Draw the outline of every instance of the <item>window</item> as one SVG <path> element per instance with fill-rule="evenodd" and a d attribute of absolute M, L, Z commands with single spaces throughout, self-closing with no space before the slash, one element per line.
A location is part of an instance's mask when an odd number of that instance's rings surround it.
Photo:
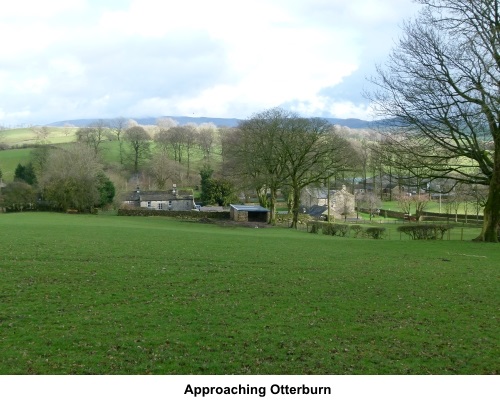
<path fill-rule="evenodd" d="M 158 210 L 163 210 L 163 203 L 159 202 L 161 203 L 158 203 Z"/>
<path fill-rule="evenodd" d="M 148 201 L 147 204 L 147 208 L 152 208 L 152 205 L 151 201 Z"/>
<path fill-rule="evenodd" d="M 171 209 L 172 207 L 172 201 L 168 201 L 168 208 Z"/>

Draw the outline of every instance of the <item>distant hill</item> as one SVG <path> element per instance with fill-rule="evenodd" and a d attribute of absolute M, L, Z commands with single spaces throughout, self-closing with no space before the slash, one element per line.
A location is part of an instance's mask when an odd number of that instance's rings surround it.
<path fill-rule="evenodd" d="M 125 119 L 131 119 L 142 125 L 155 125 L 158 118 L 170 118 L 178 122 L 180 126 L 189 123 L 194 123 L 198 125 L 205 123 L 212 123 L 219 127 L 225 126 L 228 127 L 233 127 L 237 126 L 240 120 L 235 118 L 222 118 L 200 117 L 176 116 L 164 116 L 160 117 L 145 117 L 141 118 L 129 117 Z M 47 124 L 47 126 L 54 127 L 61 127 L 68 124 L 78 127 L 84 127 L 92 124 L 99 120 L 108 121 L 113 121 L 113 119 L 94 118 L 92 119 L 80 119 L 60 121 Z"/>
<path fill-rule="evenodd" d="M 194 123 L 198 125 L 205 123 L 212 123 L 219 127 L 236 127 L 241 120 L 242 119 L 232 118 L 200 117 L 176 116 L 163 116 L 161 117 L 131 118 L 141 125 L 155 125 L 158 118 L 171 118 L 179 123 L 179 125 L 184 125 L 188 123 Z M 374 126 L 375 121 L 368 121 L 352 118 L 350 119 L 324 118 L 329 122 L 335 125 L 343 126 L 354 129 L 358 129 L 369 128 Z M 77 127 L 83 127 L 91 125 L 101 118 L 95 118 L 93 119 L 79 119 L 55 122 L 47 124 L 47 126 L 54 127 L 62 127 L 68 124 Z M 101 119 L 104 121 L 114 121 L 111 119 Z"/>

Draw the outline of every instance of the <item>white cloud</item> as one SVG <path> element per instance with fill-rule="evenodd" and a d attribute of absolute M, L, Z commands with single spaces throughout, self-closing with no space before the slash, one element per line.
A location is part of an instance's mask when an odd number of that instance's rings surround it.
<path fill-rule="evenodd" d="M 2 19 L 11 19 L 15 18 L 24 19 L 28 18 L 45 19 L 53 17 L 69 11 L 77 11 L 82 10 L 86 3 L 86 0 L 46 0 L 42 1 L 38 0 L 18 0 L 16 1 L 11 1 L 3 2 L 1 9 Z"/>
<path fill-rule="evenodd" d="M 60 77 L 62 76 L 71 78 L 75 78 L 84 75 L 85 71 L 85 67 L 78 59 L 73 56 L 66 57 L 57 57 L 53 59 L 49 62 L 49 67 L 52 72 L 56 75 Z"/>
<path fill-rule="evenodd" d="M 230 0 L 187 0 L 179 1 L 149 0 L 49 0 L 44 2 L 20 0 L 7 3 L 0 16 L 0 36 L 13 39 L 3 42 L 3 52 L 0 56 L 0 88 L 5 95 L 0 101 L 4 121 L 15 118 L 40 123 L 86 116 L 199 115 L 243 118 L 265 108 L 284 105 L 305 115 L 368 116 L 369 107 L 358 99 L 363 75 L 377 59 L 385 57 L 403 16 L 409 16 L 413 11 L 410 0 L 257 0 L 246 2 Z"/>

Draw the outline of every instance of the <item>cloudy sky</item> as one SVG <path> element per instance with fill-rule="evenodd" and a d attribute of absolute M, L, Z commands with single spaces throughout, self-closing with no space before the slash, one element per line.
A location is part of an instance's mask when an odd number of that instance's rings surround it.
<path fill-rule="evenodd" d="M 371 119 L 369 106 L 360 92 L 370 84 L 364 79 L 373 73 L 375 64 L 383 62 L 400 34 L 402 21 L 414 15 L 418 7 L 408 0 L 125 0 L 18 0 L 2 2 L 0 17 L 0 36 L 3 42 L 0 57 L 0 125 L 42 124 L 80 118 L 140 117 L 174 115 L 244 118 L 268 108 L 280 106 L 306 116 Z"/>

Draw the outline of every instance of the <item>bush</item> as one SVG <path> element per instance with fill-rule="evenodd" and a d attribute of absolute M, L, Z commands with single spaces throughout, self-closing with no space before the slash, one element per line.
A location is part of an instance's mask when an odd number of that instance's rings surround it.
<path fill-rule="evenodd" d="M 408 235 L 415 240 L 428 240 L 443 239 L 444 234 L 454 226 L 450 225 L 438 224 L 422 224 L 420 225 L 406 225 L 398 227 L 397 230 Z"/>
<path fill-rule="evenodd" d="M 309 233 L 311 233 L 318 234 L 320 229 L 322 228 L 321 224 L 320 224 L 316 222 L 312 222 L 311 224 L 310 222 L 311 227 Z"/>
<path fill-rule="evenodd" d="M 328 223 L 323 226 L 323 235 L 339 236 L 343 237 L 347 234 L 349 230 L 349 226 L 348 225 L 340 224 L 334 224 Z"/>
<path fill-rule="evenodd" d="M 374 239 L 382 239 L 385 235 L 385 233 L 386 229 L 382 227 L 370 227 L 365 230 L 365 234 L 370 237 Z"/>
<path fill-rule="evenodd" d="M 363 236 L 364 230 L 364 229 L 362 226 L 358 225 L 352 225 L 350 228 L 350 230 L 354 233 L 354 237 L 356 238 L 359 236 Z"/>

